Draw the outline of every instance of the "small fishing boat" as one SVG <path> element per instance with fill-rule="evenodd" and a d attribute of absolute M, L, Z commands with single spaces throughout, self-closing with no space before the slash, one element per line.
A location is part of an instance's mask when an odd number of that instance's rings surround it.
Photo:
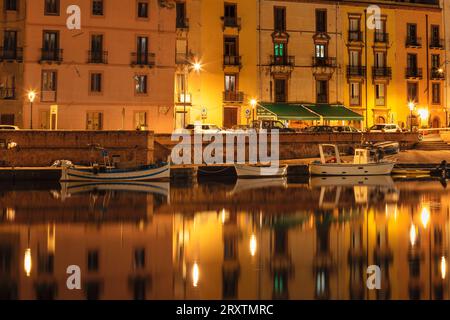
<path fill-rule="evenodd" d="M 287 189 L 287 177 L 276 177 L 274 178 L 270 178 L 248 179 L 237 179 L 237 181 L 234 188 L 231 192 L 227 193 L 228 196 L 232 196 L 236 194 L 239 194 L 245 191 L 257 189 L 270 188 L 274 189 L 275 188 L 280 188 Z"/>
<path fill-rule="evenodd" d="M 160 163 L 162 164 L 147 165 L 136 168 L 128 169 L 120 169 L 103 166 L 95 166 L 86 168 L 82 168 L 63 166 L 62 169 L 61 182 L 70 181 L 101 181 L 103 182 L 140 181 L 161 180 L 170 178 L 170 163 Z"/>
<path fill-rule="evenodd" d="M 287 165 L 282 165 L 277 167 L 273 167 L 269 165 L 261 165 L 239 164 L 235 164 L 236 175 L 240 178 L 246 178 L 269 177 L 283 177 L 287 175 Z"/>
<path fill-rule="evenodd" d="M 309 171 L 311 175 L 316 176 L 358 176 L 381 175 L 390 175 L 396 162 L 381 159 L 377 159 L 377 157 L 372 158 L 369 149 L 356 149 L 355 151 L 354 158 L 352 163 L 347 163 L 342 161 L 337 146 L 332 144 L 319 144 L 320 156 L 321 161 L 315 161 L 309 164 Z M 329 147 L 334 151 L 334 155 L 327 159 L 324 151 L 324 147 Z"/>

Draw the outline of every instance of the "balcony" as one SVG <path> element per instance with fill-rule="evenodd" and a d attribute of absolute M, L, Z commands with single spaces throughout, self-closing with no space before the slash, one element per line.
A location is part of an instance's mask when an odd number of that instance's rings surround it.
<path fill-rule="evenodd" d="M 107 64 L 108 62 L 108 51 L 88 51 L 88 63 L 93 64 Z"/>
<path fill-rule="evenodd" d="M 406 39 L 405 46 L 408 47 L 414 48 L 418 48 L 422 47 L 422 41 L 420 37 L 407 37 Z"/>
<path fill-rule="evenodd" d="M 241 56 L 233 55 L 224 55 L 223 58 L 223 63 L 224 67 L 241 67 Z"/>
<path fill-rule="evenodd" d="M 9 48 L 0 47 L 0 61 L 12 61 L 23 62 L 23 47 Z"/>
<path fill-rule="evenodd" d="M 43 102 L 56 102 L 57 92 L 58 91 L 48 90 L 46 91 L 41 91 L 40 98 L 42 103 Z"/>
<path fill-rule="evenodd" d="M 189 63 L 189 59 L 187 53 L 176 53 L 175 58 L 176 64 L 179 65 L 185 65 Z"/>
<path fill-rule="evenodd" d="M 364 66 L 347 66 L 347 77 L 350 78 L 361 78 L 365 76 L 366 72 L 366 67 Z"/>
<path fill-rule="evenodd" d="M 389 34 L 384 32 L 375 32 L 374 35 L 374 42 L 377 44 L 388 44 L 389 42 Z"/>
<path fill-rule="evenodd" d="M 43 63 L 41 62 L 53 63 L 51 62 L 61 63 L 63 60 L 63 49 L 48 49 L 42 48 L 41 51 L 41 58 L 40 62 Z"/>
<path fill-rule="evenodd" d="M 323 57 L 325 58 L 319 57 L 313 57 L 312 61 L 312 65 L 313 67 L 332 68 L 336 68 L 337 65 L 336 58 L 332 57 Z"/>
<path fill-rule="evenodd" d="M 15 99 L 15 88 L 5 88 L 1 87 L 0 90 L 0 99 L 3 100 L 10 100 Z"/>
<path fill-rule="evenodd" d="M 143 67 L 148 66 L 146 67 L 151 67 L 155 66 L 156 62 L 156 57 L 154 53 L 142 52 L 133 52 L 131 55 L 131 65 L 134 66 L 138 66 Z"/>
<path fill-rule="evenodd" d="M 184 31 L 189 29 L 189 20 L 187 18 L 183 17 L 176 19 L 176 29 L 178 30 L 182 30 Z"/>
<path fill-rule="evenodd" d="M 233 91 L 224 91 L 223 94 L 223 102 L 227 103 L 243 103 L 244 99 L 244 94 L 243 92 Z"/>
<path fill-rule="evenodd" d="M 445 73 L 443 69 L 437 68 L 432 68 L 430 71 L 431 80 L 444 80 L 445 78 Z"/>
<path fill-rule="evenodd" d="M 363 32 L 362 32 L 358 30 L 351 30 L 349 31 L 348 32 L 348 38 L 349 42 L 362 42 L 363 40 Z"/>
<path fill-rule="evenodd" d="M 392 77 L 392 68 L 390 67 L 373 67 L 372 70 L 372 74 L 374 79 L 391 79 Z"/>
<path fill-rule="evenodd" d="M 295 56 L 277 56 L 271 55 L 270 58 L 271 73 L 273 74 L 276 73 L 280 74 L 281 73 L 291 73 L 293 69 L 295 66 Z"/>
<path fill-rule="evenodd" d="M 419 68 L 416 67 L 412 68 L 406 68 L 406 78 L 409 79 L 413 78 L 422 79 L 423 77 L 423 75 L 422 68 Z"/>
<path fill-rule="evenodd" d="M 430 42 L 429 47 L 431 49 L 437 49 L 441 50 L 444 49 L 445 40 L 443 39 L 433 38 L 429 40 L 431 41 Z"/>
<path fill-rule="evenodd" d="M 221 16 L 223 30 L 225 30 L 225 28 L 234 28 L 240 30 L 241 28 L 241 18 L 235 17 L 229 17 L 223 16 L 222 18 Z"/>

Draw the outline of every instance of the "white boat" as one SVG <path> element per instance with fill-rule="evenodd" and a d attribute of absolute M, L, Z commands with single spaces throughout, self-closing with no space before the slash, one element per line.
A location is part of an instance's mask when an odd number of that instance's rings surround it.
<path fill-rule="evenodd" d="M 321 176 L 311 177 L 309 183 L 310 188 L 331 187 L 339 186 L 348 187 L 358 186 L 381 187 L 394 187 L 395 185 L 393 180 L 391 176 L 385 175 L 381 175 L 379 176 Z"/>
<path fill-rule="evenodd" d="M 245 191 L 263 188 L 287 188 L 287 177 L 277 177 L 273 178 L 269 178 L 249 179 L 238 179 L 233 190 L 226 195 L 231 196 L 236 194 L 240 194 L 240 193 Z"/>
<path fill-rule="evenodd" d="M 396 162 L 384 160 L 379 161 L 370 159 L 370 150 L 366 149 L 356 149 L 353 161 L 352 163 L 346 163 L 341 160 L 338 148 L 336 145 L 328 144 L 321 144 L 319 147 L 321 160 L 309 164 L 309 171 L 311 175 L 324 176 L 358 176 L 381 175 L 390 175 Z M 330 159 L 326 159 L 324 151 L 324 147 L 330 147 L 334 150 L 334 154 Z"/>
<path fill-rule="evenodd" d="M 244 178 L 267 177 L 282 177 L 287 175 L 287 165 L 282 165 L 277 167 L 273 167 L 268 165 L 261 165 L 239 164 L 235 164 L 236 175 L 240 178 Z"/>
<path fill-rule="evenodd" d="M 148 165 L 137 168 L 129 169 L 120 169 L 104 167 L 81 168 L 64 166 L 62 168 L 61 181 L 93 181 L 110 182 L 133 181 L 140 181 L 161 180 L 170 178 L 170 163 L 164 163 L 160 165 Z"/>

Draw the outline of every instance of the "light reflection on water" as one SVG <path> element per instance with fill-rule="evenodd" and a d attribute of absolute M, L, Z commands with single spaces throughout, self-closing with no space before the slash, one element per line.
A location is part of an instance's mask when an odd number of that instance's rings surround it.
<path fill-rule="evenodd" d="M 441 182 L 429 180 L 394 181 L 387 177 L 357 178 L 317 178 L 306 181 L 289 181 L 282 179 L 245 180 L 216 182 L 206 181 L 190 185 L 172 185 L 168 183 L 104 185 L 82 184 L 1 186 L 0 196 L 0 299 L 448 299 L 450 295 L 448 269 L 450 195 Z M 66 286 L 68 265 L 79 265 L 82 273 L 82 290 L 69 291 Z M 382 273 L 381 290 L 368 290 L 366 286 L 368 265 L 379 265 Z"/>

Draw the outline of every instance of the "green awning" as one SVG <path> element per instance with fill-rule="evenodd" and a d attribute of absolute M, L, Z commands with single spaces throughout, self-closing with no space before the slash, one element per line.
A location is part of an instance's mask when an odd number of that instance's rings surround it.
<path fill-rule="evenodd" d="M 358 121 L 363 121 L 363 116 L 349 109 L 342 105 L 320 104 L 314 104 L 309 105 L 305 104 L 303 106 L 314 113 L 319 115 L 325 120 L 337 120 Z"/>
<path fill-rule="evenodd" d="M 299 104 L 275 103 L 259 103 L 257 110 L 257 114 L 259 117 L 266 116 L 276 116 L 278 120 L 320 120 L 320 117 L 303 106 Z"/>

